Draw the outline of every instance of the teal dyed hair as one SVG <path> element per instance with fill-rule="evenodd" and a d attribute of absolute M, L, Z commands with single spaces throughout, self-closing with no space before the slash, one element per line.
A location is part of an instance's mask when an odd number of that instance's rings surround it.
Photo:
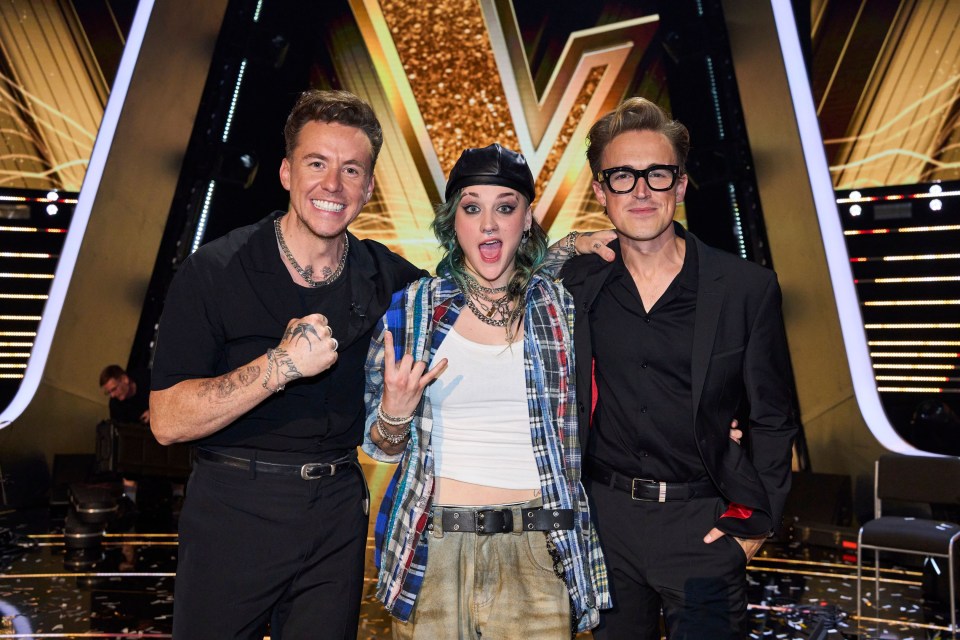
<path fill-rule="evenodd" d="M 467 291 L 466 282 L 466 269 L 464 255 L 456 237 L 455 221 L 461 198 L 461 191 L 457 190 L 447 201 L 437 205 L 431 227 L 443 251 L 443 255 L 437 267 L 438 275 L 453 279 L 462 291 Z M 520 246 L 515 257 L 516 271 L 508 284 L 507 293 L 510 301 L 520 303 L 514 307 L 522 309 L 526 291 L 533 276 L 541 265 L 547 253 L 548 243 L 546 234 L 534 218 L 531 227 L 528 241 Z M 517 195 L 524 204 L 524 213 L 530 204 L 523 195 Z"/>

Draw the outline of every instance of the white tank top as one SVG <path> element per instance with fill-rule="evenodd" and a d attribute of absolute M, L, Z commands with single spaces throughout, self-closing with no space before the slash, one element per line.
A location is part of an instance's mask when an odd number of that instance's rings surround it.
<path fill-rule="evenodd" d="M 435 459 L 435 476 L 492 487 L 508 489 L 540 489 L 540 481 L 532 446 L 529 412 L 527 401 L 522 340 L 512 345 L 486 345 L 470 341 L 451 328 L 436 353 L 435 362 L 447 357 L 449 365 L 442 375 L 427 388 L 433 415 L 432 443 Z"/>

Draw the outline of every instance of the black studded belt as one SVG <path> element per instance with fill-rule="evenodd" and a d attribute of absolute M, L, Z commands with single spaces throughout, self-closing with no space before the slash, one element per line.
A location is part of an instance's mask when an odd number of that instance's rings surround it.
<path fill-rule="evenodd" d="M 570 530 L 574 528 L 575 514 L 574 509 L 553 509 L 538 507 L 472 508 L 434 506 L 427 529 L 432 531 L 438 518 L 444 532 L 455 532 L 474 533 L 482 535 L 528 531 Z"/>

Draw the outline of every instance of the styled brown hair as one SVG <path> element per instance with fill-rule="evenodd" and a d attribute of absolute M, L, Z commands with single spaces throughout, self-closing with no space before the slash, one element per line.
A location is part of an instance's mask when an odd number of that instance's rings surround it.
<path fill-rule="evenodd" d="M 122 376 L 127 375 L 125 370 L 117 364 L 112 364 L 107 366 L 101 371 L 99 379 L 99 386 L 103 386 L 110 380 L 115 379 L 119 380 Z"/>
<path fill-rule="evenodd" d="M 586 153 L 593 177 L 602 169 L 601 158 L 604 150 L 614 137 L 624 132 L 649 130 L 661 133 L 667 138 L 674 150 L 681 174 L 685 173 L 685 164 L 690 146 L 689 133 L 685 125 L 673 119 L 659 106 L 645 98 L 633 97 L 622 102 L 617 108 L 603 116 L 591 127 L 587 137 L 588 147 Z"/>
<path fill-rule="evenodd" d="M 309 90 L 302 93 L 288 116 L 284 129 L 285 147 L 286 157 L 290 158 L 297 143 L 300 132 L 308 122 L 337 123 L 361 129 L 369 139 L 372 147 L 371 172 L 375 166 L 383 141 L 382 127 L 371 106 L 366 102 L 350 92 L 341 90 Z"/>

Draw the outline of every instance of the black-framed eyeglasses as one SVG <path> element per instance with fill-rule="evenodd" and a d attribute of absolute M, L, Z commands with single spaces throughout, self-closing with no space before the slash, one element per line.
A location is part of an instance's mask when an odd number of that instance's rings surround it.
<path fill-rule="evenodd" d="M 619 194 L 629 193 L 633 191 L 639 178 L 643 177 L 648 187 L 654 191 L 668 191 L 675 185 L 680 172 L 678 165 L 652 165 L 645 169 L 636 169 L 629 167 L 618 167 L 600 170 L 596 175 L 596 181 L 606 183 L 611 192 Z"/>

